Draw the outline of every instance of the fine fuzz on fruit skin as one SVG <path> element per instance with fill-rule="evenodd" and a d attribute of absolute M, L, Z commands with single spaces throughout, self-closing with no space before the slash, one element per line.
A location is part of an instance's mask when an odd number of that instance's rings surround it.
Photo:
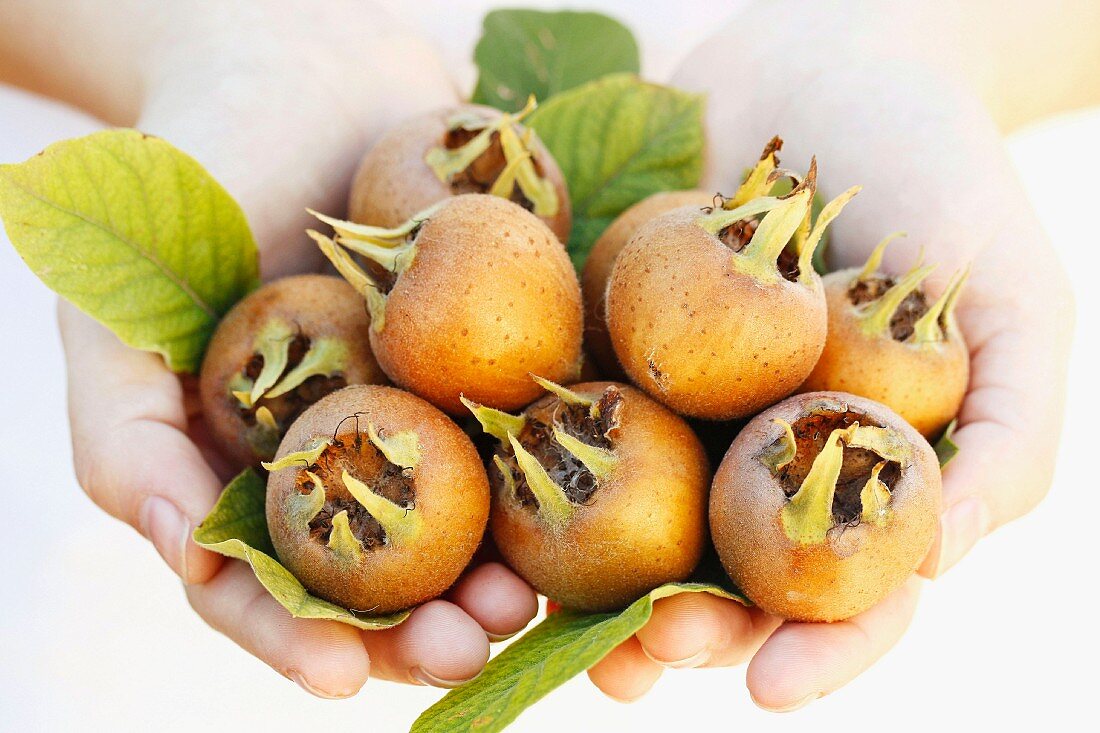
<path fill-rule="evenodd" d="M 828 336 L 821 356 L 801 391 L 838 390 L 863 396 L 887 404 L 927 438 L 938 437 L 959 411 L 967 388 L 969 376 L 969 353 L 953 314 L 968 273 L 964 270 L 954 276 L 938 300 L 930 303 L 920 284 L 934 268 L 917 265 L 904 276 L 896 279 L 877 271 L 884 249 L 893 237 L 889 237 L 876 248 L 864 268 L 832 272 L 824 278 L 828 315 Z"/>
<path fill-rule="evenodd" d="M 714 195 L 698 189 L 690 190 L 661 192 L 653 194 L 632 206 L 619 215 L 595 242 L 586 260 L 581 277 L 581 283 L 585 304 L 585 346 L 603 373 L 609 376 L 626 377 L 618 363 L 607 331 L 605 303 L 607 284 L 616 258 L 640 226 L 656 216 L 684 206 L 706 207 L 713 203 Z"/>
<path fill-rule="evenodd" d="M 774 167 L 774 152 L 767 151 L 742 188 L 755 187 L 747 196 L 743 189 L 722 208 L 701 214 L 697 207 L 685 207 L 657 216 L 642 226 L 616 259 L 606 293 L 608 329 L 618 360 L 633 382 L 678 413 L 707 419 L 724 420 L 748 416 L 793 392 L 810 373 L 824 345 L 826 333 L 825 299 L 820 279 L 810 262 L 827 226 L 859 188 L 852 188 L 826 205 L 809 231 L 811 206 L 816 187 L 816 162 L 812 162 L 809 174 L 784 197 L 767 196 L 779 172 Z"/>
<path fill-rule="evenodd" d="M 710 525 L 716 549 L 730 577 L 754 603 L 768 613 L 803 621 L 834 621 L 848 618 L 869 608 L 899 586 L 918 568 L 935 538 L 941 499 L 941 477 L 935 453 L 925 439 L 889 408 L 866 399 L 842 393 L 819 392 L 791 397 L 755 417 L 733 442 L 715 477 L 710 496 Z"/>
<path fill-rule="evenodd" d="M 493 193 L 518 203 L 539 216 L 563 243 L 568 241 L 572 223 L 570 203 L 564 178 L 555 160 L 535 134 L 518 123 L 535 107 L 532 100 L 522 112 L 511 116 L 489 107 L 469 104 L 434 111 L 405 121 L 389 131 L 365 154 L 351 185 L 348 208 L 351 221 L 386 228 L 396 227 L 428 207 L 449 196 L 467 193 Z"/>
<path fill-rule="evenodd" d="M 464 414 L 460 394 L 500 409 L 520 409 L 542 392 L 527 375 L 535 372 L 563 382 L 575 379 L 581 362 L 582 308 L 577 276 L 563 246 L 539 219 L 508 200 L 475 193 L 448 198 L 397 229 L 385 230 L 320 217 L 336 228 L 337 240 L 310 232 L 326 255 L 367 300 L 371 315 L 370 343 L 382 369 L 395 382 L 452 414 Z M 366 270 L 354 262 L 348 250 L 368 260 Z"/>
<path fill-rule="evenodd" d="M 493 491 L 491 527 L 495 543 L 509 564 L 539 592 L 569 608 L 589 612 L 613 610 L 624 607 L 662 583 L 686 580 L 700 559 L 706 539 L 707 462 L 702 446 L 685 422 L 634 388 L 613 382 L 582 383 L 566 388 L 540 380 L 551 392 L 515 416 L 468 402 L 468 406 L 487 431 L 500 441 L 489 472 Z"/>
<path fill-rule="evenodd" d="M 300 275 L 270 282 L 241 300 L 223 319 L 208 345 L 200 375 L 200 395 L 205 420 L 222 452 L 242 466 L 270 459 L 287 428 L 304 409 L 325 395 L 346 385 L 387 382 L 369 347 L 370 320 L 355 290 L 340 278 L 320 275 Z"/>
<path fill-rule="evenodd" d="M 382 615 L 409 608 L 443 594 L 462 573 L 482 540 L 489 512 L 489 491 L 485 470 L 470 439 L 448 418 L 426 402 L 401 390 L 383 386 L 353 386 L 333 393 L 309 408 L 290 428 L 269 468 L 266 513 L 272 540 L 280 561 L 311 593 L 352 610 Z"/>

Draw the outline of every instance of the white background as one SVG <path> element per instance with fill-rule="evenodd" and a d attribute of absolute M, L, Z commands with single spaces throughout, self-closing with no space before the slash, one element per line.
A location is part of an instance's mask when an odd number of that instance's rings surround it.
<path fill-rule="evenodd" d="M 1047 122 L 1013 136 L 1007 145 L 1073 280 L 1080 313 L 1062 452 L 1052 493 L 1039 509 L 982 542 L 960 566 L 927 587 L 911 631 L 887 657 L 846 688 L 792 715 L 773 715 L 754 708 L 744 688 L 744 669 L 671 671 L 644 700 L 625 706 L 606 699 L 581 675 L 522 716 L 513 729 L 529 731 L 667 730 L 708 724 L 724 730 L 950 730 L 967 725 L 1061 729 L 1093 726 L 1100 640 L 1096 622 L 1096 535 L 1100 506 L 1096 464 L 1096 347 L 1100 326 L 1095 171 L 1100 170 L 1100 116 L 1099 111 Z M 212 631 L 188 609 L 180 585 L 145 540 L 97 510 L 76 487 L 71 468 L 60 349 L 54 321 L 54 297 L 26 269 L 0 232 L 0 438 L 5 455 L 0 486 L 4 516 L 0 536 L 0 730 L 137 730 L 405 731 L 418 713 L 442 695 L 441 691 L 371 681 L 352 701 L 328 702 L 312 698 Z M 92 130 L 93 122 L 24 95 L 0 89 L 0 162 L 23 160 L 54 140 Z M 471 11 L 471 28 L 460 30 L 472 36 L 481 13 Z"/>

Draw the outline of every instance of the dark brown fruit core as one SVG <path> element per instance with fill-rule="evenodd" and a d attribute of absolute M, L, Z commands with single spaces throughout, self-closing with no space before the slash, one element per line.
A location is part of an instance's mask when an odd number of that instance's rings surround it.
<path fill-rule="evenodd" d="M 456 195 L 467 193 L 488 193 L 497 179 L 507 166 L 507 162 L 500 139 L 499 133 L 493 132 L 489 147 L 464 170 L 454 176 L 451 181 L 452 192 Z M 479 131 L 460 127 L 446 132 L 443 142 L 444 147 L 451 150 L 460 148 L 477 136 Z M 520 187 L 516 184 L 509 199 L 529 211 L 533 210 L 534 205 L 523 193 Z M 543 172 L 537 160 L 532 160 L 538 176 L 543 177 Z"/>
<path fill-rule="evenodd" d="M 913 334 L 915 324 L 928 310 L 927 299 L 922 288 L 918 287 L 905 298 L 896 310 L 890 322 L 891 336 L 898 341 L 905 341 Z M 879 299 L 896 281 L 893 277 L 875 274 L 867 278 L 856 280 L 848 290 L 848 296 L 853 305 L 859 306 Z"/>
<path fill-rule="evenodd" d="M 557 443 L 553 436 L 554 427 L 586 444 L 605 449 L 611 449 L 619 426 L 623 396 L 618 388 L 609 385 L 597 403 L 599 418 L 593 418 L 589 406 L 567 404 L 555 395 L 547 395 L 525 410 L 527 420 L 523 430 L 517 438 L 521 445 L 536 458 L 554 482 L 563 489 L 567 497 L 573 504 L 589 504 L 599 487 L 596 478 L 586 466 Z M 515 478 L 515 495 L 522 505 L 537 509 L 538 503 L 518 465 L 515 455 L 510 451 L 499 450 L 498 453 Z M 503 482 L 499 472 L 492 471 L 494 482 Z"/>
<path fill-rule="evenodd" d="M 760 218 L 755 217 L 738 221 L 718 231 L 718 237 L 727 247 L 736 252 L 742 251 L 749 242 L 759 225 Z M 796 282 L 799 274 L 798 256 L 793 247 L 789 246 L 782 251 L 777 260 L 777 268 L 786 281 Z"/>
<path fill-rule="evenodd" d="M 256 410 L 262 406 L 267 407 L 281 429 L 285 429 L 308 407 L 328 394 L 342 388 L 347 385 L 345 377 L 341 375 L 328 376 L 324 375 L 315 375 L 308 378 L 293 390 L 274 398 L 261 397 L 251 408 L 244 408 L 230 395 L 239 409 L 240 416 L 249 427 L 256 425 Z M 310 349 L 310 338 L 298 333 L 292 340 L 288 349 L 288 358 L 286 367 L 280 375 L 280 379 L 299 364 Z M 260 354 L 254 354 L 242 370 L 245 377 L 253 381 L 259 377 L 264 365 L 264 357 Z"/>
<path fill-rule="evenodd" d="M 344 470 L 393 503 L 411 510 L 415 505 L 415 489 L 412 477 L 399 466 L 390 462 L 367 438 L 366 434 L 357 432 L 353 435 L 345 435 L 324 449 L 317 461 L 309 470 L 321 479 L 325 489 L 325 501 L 321 510 L 309 523 L 311 539 L 326 544 L 331 534 L 333 517 L 342 511 L 347 511 L 351 531 L 367 551 L 385 544 L 386 534 L 380 523 L 347 490 L 342 478 Z M 311 493 L 315 487 L 305 471 L 299 471 L 296 480 L 296 489 L 303 495 Z"/>
<path fill-rule="evenodd" d="M 797 447 L 796 457 L 775 474 L 787 496 L 792 496 L 799 490 L 813 463 L 834 430 L 846 428 L 856 422 L 864 426 L 883 427 L 867 415 L 849 410 L 844 412 L 827 410 L 813 411 L 791 424 Z M 840 526 L 858 521 L 862 511 L 860 495 L 874 468 L 883 458 L 873 451 L 846 446 L 843 451 L 843 461 L 832 508 L 835 522 Z M 879 478 L 891 491 L 900 476 L 900 466 L 895 462 L 889 462 L 879 474 Z M 782 449 L 782 439 L 769 446 L 768 452 Z"/>

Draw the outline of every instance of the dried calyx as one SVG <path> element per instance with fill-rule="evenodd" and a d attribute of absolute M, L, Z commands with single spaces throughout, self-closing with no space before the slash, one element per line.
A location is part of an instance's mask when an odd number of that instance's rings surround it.
<path fill-rule="evenodd" d="M 825 205 L 811 227 L 812 205 L 816 191 L 817 168 L 816 159 L 812 159 L 808 173 L 804 178 L 790 171 L 778 167 L 777 153 L 783 144 L 777 136 L 769 142 L 759 160 L 734 195 L 722 201 L 721 207 L 708 211 L 697 220 L 698 226 L 717 237 L 737 255 L 732 260 L 733 268 L 766 285 L 784 280 L 812 285 L 812 259 L 828 225 L 860 190 L 858 186 L 849 189 Z M 776 183 L 783 178 L 790 178 L 795 184 L 790 192 L 779 197 L 771 194 Z"/>
<path fill-rule="evenodd" d="M 921 286 L 924 280 L 936 269 L 936 265 L 922 266 L 923 255 L 906 274 L 897 279 L 881 273 L 879 269 L 886 247 L 905 233 L 899 232 L 888 236 L 877 245 L 860 272 L 848 287 L 848 298 L 856 307 L 861 330 L 870 337 L 884 337 L 916 345 L 935 344 L 946 340 L 955 327 L 955 311 L 960 294 L 969 274 L 969 265 L 954 274 L 941 296 L 930 305 Z"/>
<path fill-rule="evenodd" d="M 460 114 L 449 121 L 447 133 L 439 146 L 431 148 L 425 156 L 425 162 L 440 180 L 450 186 L 453 193 L 485 193 L 509 199 L 540 216 L 550 217 L 558 214 L 560 203 L 554 184 L 541 173 L 532 153 L 534 139 L 532 130 L 527 129 L 520 135 L 516 126 L 537 107 L 535 99 L 532 95 L 523 109 L 515 114 L 505 113 L 494 119 L 487 119 L 476 113 Z"/>
<path fill-rule="evenodd" d="M 501 443 L 493 460 L 498 472 L 492 479 L 521 505 L 531 507 L 549 527 L 561 527 L 566 523 L 576 507 L 592 502 L 602 483 L 610 478 L 618 463 L 613 445 L 619 428 L 623 396 L 617 387 L 609 385 L 598 399 L 592 400 L 547 380 L 534 377 L 551 394 L 534 403 L 521 415 L 513 415 L 462 399 L 486 431 Z"/>
<path fill-rule="evenodd" d="M 787 537 L 798 545 L 825 543 L 832 530 L 864 523 L 881 526 L 890 521 L 892 489 L 910 463 L 911 449 L 896 431 L 874 424 L 868 417 L 845 408 L 842 412 L 829 409 L 815 410 L 791 424 L 781 420 L 774 421 L 784 429 L 782 435 L 762 452 L 759 458 L 772 472 L 789 498 L 780 513 L 782 524 Z"/>
<path fill-rule="evenodd" d="M 313 230 L 306 231 L 337 270 L 365 299 L 371 319 L 371 328 L 378 332 L 384 328 L 386 299 L 402 273 L 412 266 L 417 250 L 417 237 L 421 228 L 446 202 L 440 202 L 418 213 L 400 226 L 390 229 L 370 226 L 340 220 L 309 210 L 315 217 L 333 227 L 336 235 L 333 239 Z M 349 253 L 359 254 L 362 264 Z"/>
<path fill-rule="evenodd" d="M 367 433 L 354 432 L 354 438 L 318 439 L 303 449 L 262 465 L 270 471 L 297 469 L 296 490 L 291 496 L 289 511 L 293 522 L 298 522 L 314 541 L 324 544 L 342 561 L 355 562 L 362 559 L 364 553 L 386 546 L 401 548 L 414 540 L 422 528 L 422 514 L 416 507 L 414 472 L 422 457 L 416 433 L 408 431 L 386 435 L 369 423 Z"/>
<path fill-rule="evenodd" d="M 285 428 L 310 405 L 325 395 L 347 385 L 342 373 L 346 370 L 349 353 L 347 344 L 340 339 L 323 337 L 312 339 L 303 334 L 289 321 L 275 319 L 268 322 L 255 337 L 252 357 L 230 381 L 229 390 L 239 409 L 241 416 L 249 426 L 247 437 L 259 455 L 272 455 Z"/>

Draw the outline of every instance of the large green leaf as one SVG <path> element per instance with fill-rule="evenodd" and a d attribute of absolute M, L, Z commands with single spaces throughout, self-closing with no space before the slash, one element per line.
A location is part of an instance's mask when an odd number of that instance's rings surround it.
<path fill-rule="evenodd" d="M 702 118 L 704 107 L 704 97 L 641 81 L 632 75 L 621 74 L 590 83 L 551 98 L 531 115 L 528 122 L 545 142 L 564 172 L 572 202 L 574 222 L 568 250 L 579 268 L 595 240 L 619 213 L 643 198 L 660 191 L 690 188 L 697 185 L 702 172 L 704 137 Z"/>
<path fill-rule="evenodd" d="M 55 144 L 22 164 L 0 165 L 0 217 L 16 250 L 40 279 L 50 288 L 111 329 L 125 344 L 162 354 L 170 368 L 179 371 L 196 371 L 208 340 L 219 319 L 238 299 L 258 284 L 257 251 L 243 212 L 232 198 L 196 161 L 162 140 L 131 130 L 110 130 Z"/>
<path fill-rule="evenodd" d="M 474 58 L 479 70 L 479 78 L 471 101 L 510 111 L 520 110 L 531 93 L 541 100 L 589 81 L 617 72 L 637 73 L 639 69 L 638 47 L 630 30 L 614 19 L 597 13 L 567 11 L 559 12 L 513 9 L 491 11 L 483 20 L 483 34 L 475 49 Z"/>
<path fill-rule="evenodd" d="M 218 553 L 247 562 L 260 582 L 274 598 L 296 618 L 329 619 L 369 630 L 391 628 L 408 618 L 409 611 L 378 617 L 353 612 L 311 595 L 294 576 L 275 559 L 266 521 L 264 480 L 252 469 L 246 469 L 227 485 L 215 506 L 192 535 L 196 543 Z"/>
<path fill-rule="evenodd" d="M 631 637 L 651 617 L 654 600 L 684 592 L 703 592 L 743 602 L 742 596 L 715 585 L 699 583 L 662 585 L 617 614 L 582 614 L 565 610 L 554 613 L 491 661 L 474 681 L 449 693 L 420 716 L 412 727 L 412 733 L 454 733 L 473 730 L 486 733 L 502 730 L 524 710 L 577 674 L 596 664 L 614 648 Z"/>

